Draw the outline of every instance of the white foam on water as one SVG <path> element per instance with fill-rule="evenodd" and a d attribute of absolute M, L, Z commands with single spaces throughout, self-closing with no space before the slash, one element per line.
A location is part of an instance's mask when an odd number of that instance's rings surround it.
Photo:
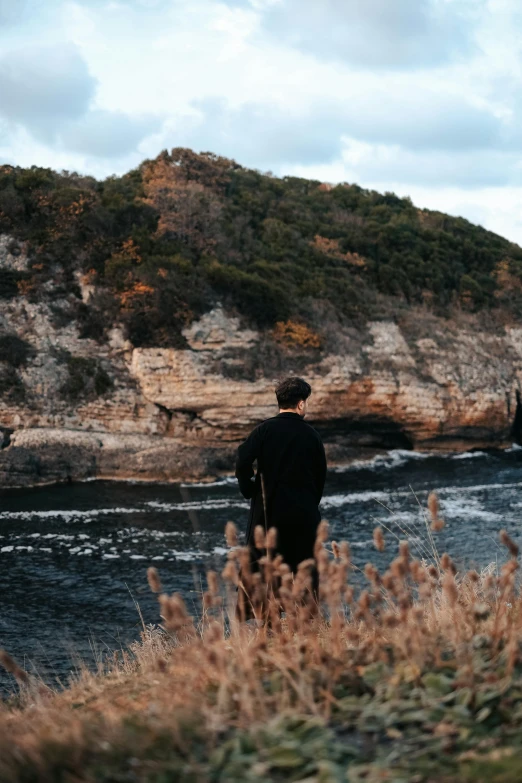
<path fill-rule="evenodd" d="M 191 561 L 199 559 L 203 557 L 207 557 L 209 553 L 197 550 L 190 550 L 184 551 L 170 550 L 169 554 L 173 555 L 176 560 L 185 561 Z"/>
<path fill-rule="evenodd" d="M 210 510 L 230 508 L 249 508 L 249 503 L 238 499 L 214 499 L 216 500 L 196 501 L 190 501 L 178 503 L 168 503 L 157 501 L 148 501 L 145 505 L 150 507 L 158 511 L 167 511 Z"/>
<path fill-rule="evenodd" d="M 84 510 L 75 510 L 71 511 L 65 510 L 51 510 L 8 512 L 0 512 L 0 519 L 18 519 L 30 521 L 36 519 L 59 519 L 63 521 L 71 521 L 77 519 L 85 519 L 92 518 L 104 515 L 117 514 L 126 514 L 141 513 L 144 509 L 136 508 L 131 508 L 118 507 L 111 508 Z"/>
<path fill-rule="evenodd" d="M 403 497 L 412 496 L 411 491 L 397 491 L 389 492 L 368 490 L 368 491 L 337 494 L 324 496 L 321 502 L 321 508 L 338 508 L 348 504 L 374 502 L 389 503 L 392 497 Z"/>
<path fill-rule="evenodd" d="M 511 482 L 507 483 L 483 484 L 467 486 L 453 486 L 440 488 L 436 490 L 437 494 L 445 493 L 450 494 L 470 493 L 484 491 L 517 488 L 522 487 L 522 482 Z"/>
<path fill-rule="evenodd" d="M 237 478 L 230 476 L 218 479 L 214 481 L 204 482 L 184 482 L 179 485 L 184 488 L 206 488 L 222 486 L 233 485 L 237 484 Z"/>
<path fill-rule="evenodd" d="M 52 533 L 49 533 L 41 535 L 42 540 L 46 539 L 47 540 L 54 539 L 60 541 L 75 540 L 75 536 L 73 535 L 62 534 Z"/>
<path fill-rule="evenodd" d="M 456 498 L 440 498 L 440 504 L 442 516 L 451 519 L 470 519 L 502 523 L 506 517 L 505 513 L 500 514 L 493 511 L 486 510 L 478 500 L 467 497 L 462 499 Z"/>
<path fill-rule="evenodd" d="M 355 460 L 344 466 L 340 466 L 331 468 L 331 472 L 341 473 L 353 471 L 364 470 L 393 469 L 406 464 L 410 461 L 423 460 L 436 455 L 434 452 L 419 452 L 400 449 L 394 449 L 384 454 L 380 454 L 367 460 Z"/>
<path fill-rule="evenodd" d="M 157 501 L 147 501 L 142 508 L 131 508 L 121 507 L 85 510 L 47 510 L 0 512 L 0 519 L 29 521 L 40 520 L 49 520 L 65 522 L 73 522 L 79 520 L 85 521 L 107 515 L 124 515 L 141 514 L 153 511 L 158 512 L 211 510 L 231 508 L 249 508 L 249 503 L 239 499 L 220 499 L 201 501 L 192 501 L 176 503 L 168 503 Z"/>
<path fill-rule="evenodd" d="M 487 457 L 487 453 L 483 451 L 473 451 L 458 453 L 451 453 L 434 451 L 420 452 L 401 449 L 394 449 L 384 454 L 380 454 L 366 460 L 362 459 L 353 461 L 348 464 L 330 468 L 330 471 L 334 473 L 343 473 L 352 471 L 367 470 L 394 469 L 402 466 L 412 461 L 419 461 L 431 458 L 455 460 L 463 460 Z M 504 450 L 505 453 L 510 453 L 522 450 L 522 446 L 513 443 L 512 446 Z"/>
<path fill-rule="evenodd" d="M 451 457 L 452 460 L 463 460 L 484 457 L 489 456 L 485 452 L 481 451 L 475 451 L 473 452 L 465 452 L 453 455 Z"/>

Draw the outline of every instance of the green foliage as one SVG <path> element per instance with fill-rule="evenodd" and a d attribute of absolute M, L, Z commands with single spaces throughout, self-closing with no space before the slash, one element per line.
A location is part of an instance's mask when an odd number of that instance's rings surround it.
<path fill-rule="evenodd" d="M 18 295 L 19 292 L 18 283 L 27 277 L 24 273 L 9 269 L 4 269 L 0 268 L 0 300 L 11 299 Z"/>
<path fill-rule="evenodd" d="M 264 279 L 257 273 L 246 272 L 234 266 L 215 263 L 210 266 L 208 273 L 209 281 L 218 292 L 235 304 L 239 311 L 262 326 L 268 326 L 287 317 L 291 309 L 289 298 L 283 287 Z"/>
<path fill-rule="evenodd" d="M 298 316 L 301 320 L 313 319 L 314 299 L 327 304 L 344 320 L 378 315 L 377 301 L 389 300 L 389 308 L 424 303 L 442 313 L 455 304 L 475 311 L 499 306 L 516 316 L 522 312 L 522 250 L 510 242 L 463 219 L 415 208 L 410 199 L 390 193 L 381 194 L 344 183 L 334 187 L 295 177 L 276 178 L 243 168 L 233 161 L 208 153 L 199 155 L 182 148 L 161 154 L 122 177 L 110 177 L 102 182 L 70 172 L 57 173 L 47 169 L 0 166 L 0 229 L 29 242 L 33 262 L 32 287 L 19 286 L 23 274 L 0 269 L 0 298 L 15 297 L 20 289 L 33 297 L 39 296 L 49 281 L 59 280 L 64 292 L 74 294 L 76 270 L 95 274 L 94 283 L 120 302 L 113 316 L 126 324 L 129 337 L 137 345 L 183 345 L 182 329 L 187 320 L 208 309 L 220 300 L 264 329 L 279 321 Z M 78 313 L 84 335 L 101 339 L 102 327 L 84 311 Z M 153 289 L 146 295 L 132 294 L 141 286 Z"/>
<path fill-rule="evenodd" d="M 10 403 L 22 403 L 25 399 L 25 387 L 23 382 L 15 368 L 7 364 L 0 362 L 0 399 Z"/>
<path fill-rule="evenodd" d="M 0 362 L 3 362 L 14 368 L 19 368 L 25 364 L 33 351 L 31 345 L 24 340 L 20 338 L 15 334 L 9 333 L 5 334 L 0 334 Z"/>
<path fill-rule="evenodd" d="M 113 384 L 112 380 L 100 363 L 94 359 L 69 355 L 66 358 L 68 377 L 60 390 L 63 397 L 72 402 L 91 399 L 104 395 L 112 388 Z"/>

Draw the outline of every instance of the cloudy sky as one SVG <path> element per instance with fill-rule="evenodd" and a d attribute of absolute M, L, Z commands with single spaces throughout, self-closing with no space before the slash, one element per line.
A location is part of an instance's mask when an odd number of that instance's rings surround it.
<path fill-rule="evenodd" d="M 0 0 L 0 161 L 23 166 L 38 165 L 89 173 L 99 178 L 122 173 L 166 148 L 188 146 L 232 157 L 244 165 L 279 174 L 295 174 L 331 182 L 345 181 L 411 196 L 416 204 L 461 215 L 522 244 L 522 3 L 518 0 L 120 0 Z"/>

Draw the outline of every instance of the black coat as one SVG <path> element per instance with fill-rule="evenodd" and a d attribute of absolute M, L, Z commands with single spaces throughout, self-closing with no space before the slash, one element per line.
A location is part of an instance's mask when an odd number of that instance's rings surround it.
<path fill-rule="evenodd" d="M 299 562 L 312 557 L 317 527 L 320 520 L 319 505 L 323 493 L 326 474 L 326 458 L 323 444 L 317 432 L 298 413 L 285 412 L 267 420 L 256 427 L 247 439 L 238 449 L 236 472 L 240 490 L 244 497 L 252 500 L 246 542 L 253 547 L 254 529 L 257 524 L 267 529 L 274 526 L 278 531 L 277 552 L 283 555 L 285 562 L 295 571 Z M 266 521 L 264 510 L 261 475 L 263 479 L 266 507 Z M 254 479 L 253 463 L 257 460 L 257 472 Z"/>

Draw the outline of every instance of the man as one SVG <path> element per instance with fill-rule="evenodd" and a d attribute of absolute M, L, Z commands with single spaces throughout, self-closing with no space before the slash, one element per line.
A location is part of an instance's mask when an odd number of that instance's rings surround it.
<path fill-rule="evenodd" d="M 280 413 L 257 426 L 238 450 L 236 473 L 240 490 L 244 497 L 252 500 L 247 535 L 247 544 L 254 552 L 254 528 L 260 524 L 265 531 L 274 526 L 278 532 L 277 551 L 295 573 L 300 562 L 313 557 L 314 544 L 318 525 L 320 520 L 319 505 L 323 493 L 326 474 L 326 458 L 323 444 L 317 432 L 304 421 L 311 392 L 311 386 L 299 377 L 289 377 L 281 382 L 275 390 Z M 257 472 L 254 479 L 253 463 L 257 460 Z"/>

